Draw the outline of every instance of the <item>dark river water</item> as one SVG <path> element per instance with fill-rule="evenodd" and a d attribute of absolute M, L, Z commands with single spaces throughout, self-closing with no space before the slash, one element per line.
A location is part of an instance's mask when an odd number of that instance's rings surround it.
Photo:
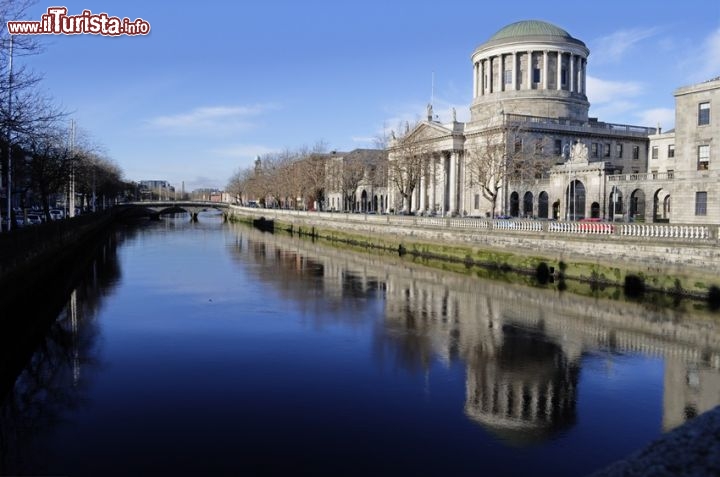
<path fill-rule="evenodd" d="M 584 475 L 617 460 L 692 417 L 720 403 L 720 334 L 713 315 L 656 309 L 641 304 L 599 300 L 430 269 L 395 258 L 352 252 L 286 236 L 265 234 L 245 226 L 223 224 L 218 216 L 201 216 L 197 224 L 180 217 L 123 228 L 108 239 L 1 405 L 0 473 L 43 475 L 438 475 Z"/>

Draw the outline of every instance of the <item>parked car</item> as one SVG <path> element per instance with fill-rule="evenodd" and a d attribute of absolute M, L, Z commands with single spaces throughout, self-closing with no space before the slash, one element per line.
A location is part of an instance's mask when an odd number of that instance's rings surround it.
<path fill-rule="evenodd" d="M 580 226 L 580 230 L 584 232 L 597 233 L 614 233 L 614 225 L 605 222 L 600 218 L 584 218 L 579 220 Z"/>
<path fill-rule="evenodd" d="M 38 225 L 42 223 L 42 219 L 41 215 L 33 213 L 27 215 L 26 219 L 26 223 L 29 225 Z"/>
<path fill-rule="evenodd" d="M 62 210 L 58 209 L 52 209 L 54 210 L 50 210 L 50 216 L 51 220 L 58 220 L 63 218 L 64 214 Z"/>

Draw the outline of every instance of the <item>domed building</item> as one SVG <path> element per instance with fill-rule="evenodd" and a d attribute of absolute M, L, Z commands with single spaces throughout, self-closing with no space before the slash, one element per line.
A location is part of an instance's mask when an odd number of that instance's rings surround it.
<path fill-rule="evenodd" d="M 588 116 L 589 104 L 586 94 L 588 47 L 564 29 L 543 21 L 527 20 L 504 26 L 471 54 L 473 85 L 470 122 L 457 122 L 455 112 L 449 122 L 440 122 L 428 104 L 427 119 L 390 141 L 389 149 L 387 212 L 404 211 L 424 215 L 495 217 L 499 215 L 574 220 L 590 217 L 611 219 L 619 215 L 646 216 L 645 197 L 629 197 L 607 180 L 610 175 L 645 173 L 648 166 L 648 136 L 657 132 L 655 128 L 605 123 Z"/>
<path fill-rule="evenodd" d="M 542 21 L 533 20 L 514 23 L 503 28 L 472 53 L 473 75 L 473 102 L 471 108 L 472 120 L 483 120 L 496 113 L 497 103 L 501 102 L 506 113 L 525 114 L 566 118 L 579 121 L 587 121 L 589 105 L 586 95 L 586 70 L 589 51 L 583 42 L 574 38 L 567 31 Z"/>

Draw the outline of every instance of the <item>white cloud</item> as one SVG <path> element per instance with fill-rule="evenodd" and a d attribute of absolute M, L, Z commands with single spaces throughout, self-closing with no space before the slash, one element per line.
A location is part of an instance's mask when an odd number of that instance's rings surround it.
<path fill-rule="evenodd" d="M 217 156 L 231 158 L 255 158 L 256 156 L 275 152 L 279 150 L 262 145 L 246 144 L 237 144 L 235 145 L 229 145 L 225 147 L 213 149 L 209 152 Z"/>
<path fill-rule="evenodd" d="M 706 81 L 715 77 L 720 76 L 720 28 L 716 28 L 705 40 L 701 49 L 700 47 L 697 51 L 702 53 L 698 59 L 700 64 L 697 75 L 699 76 L 692 82 L 701 81 Z"/>
<path fill-rule="evenodd" d="M 367 144 L 372 144 L 376 141 L 377 137 L 363 136 L 354 136 L 352 137 L 351 138 L 352 142 L 362 143 Z"/>
<path fill-rule="evenodd" d="M 196 189 L 207 188 L 214 188 L 221 189 L 225 187 L 225 183 L 213 177 L 203 176 L 197 176 L 189 180 L 185 181 L 185 191 L 188 192 Z"/>
<path fill-rule="evenodd" d="M 403 134 L 407 125 L 411 128 L 418 122 L 427 118 L 427 104 L 415 103 L 408 103 L 395 108 L 394 107 L 393 116 L 389 117 L 384 120 L 382 125 L 377 128 L 375 137 L 389 137 L 393 131 L 397 134 Z M 459 104 L 448 101 L 440 97 L 435 97 L 433 107 L 433 115 L 435 120 L 443 124 L 447 124 L 452 121 L 453 109 L 455 109 L 456 120 L 460 122 L 466 122 L 470 120 L 470 109 L 468 104 Z M 368 138 L 358 135 L 363 140 Z"/>
<path fill-rule="evenodd" d="M 638 123 L 640 125 L 651 127 L 655 127 L 659 124 L 666 131 L 674 127 L 675 115 L 675 111 L 670 108 L 652 108 L 637 113 Z"/>
<path fill-rule="evenodd" d="M 599 63 L 607 63 L 619 61 L 625 53 L 638 43 L 653 36 L 658 32 L 659 28 L 636 28 L 634 29 L 617 31 L 609 35 L 596 40 L 596 44 L 592 49 L 594 60 Z"/>
<path fill-rule="evenodd" d="M 600 104 L 604 104 L 622 101 L 626 98 L 637 97 L 642 91 L 643 87 L 640 82 L 630 81 L 610 81 L 588 76 L 587 79 L 587 93 L 588 99 L 593 105 Z"/>
<path fill-rule="evenodd" d="M 275 105 L 254 105 L 252 106 L 221 106 L 199 107 L 187 112 L 170 115 L 159 116 L 146 120 L 146 124 L 153 129 L 169 133 L 182 134 L 206 134 L 210 133 L 223 134 L 251 129 L 255 125 L 250 119 L 272 109 L 276 109 Z"/>

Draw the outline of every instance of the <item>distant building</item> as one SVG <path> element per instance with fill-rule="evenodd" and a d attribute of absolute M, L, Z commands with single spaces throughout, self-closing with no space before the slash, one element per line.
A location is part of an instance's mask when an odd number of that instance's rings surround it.
<path fill-rule="evenodd" d="M 326 166 L 325 210 L 341 212 L 373 212 L 385 210 L 387 205 L 387 152 L 379 149 L 356 149 L 349 152 L 332 152 L 327 157 Z"/>
<path fill-rule="evenodd" d="M 167 200 L 175 199 L 175 189 L 167 180 L 141 180 L 139 183 L 139 189 L 141 196 L 145 199 L 154 198 L 152 199 Z"/>

